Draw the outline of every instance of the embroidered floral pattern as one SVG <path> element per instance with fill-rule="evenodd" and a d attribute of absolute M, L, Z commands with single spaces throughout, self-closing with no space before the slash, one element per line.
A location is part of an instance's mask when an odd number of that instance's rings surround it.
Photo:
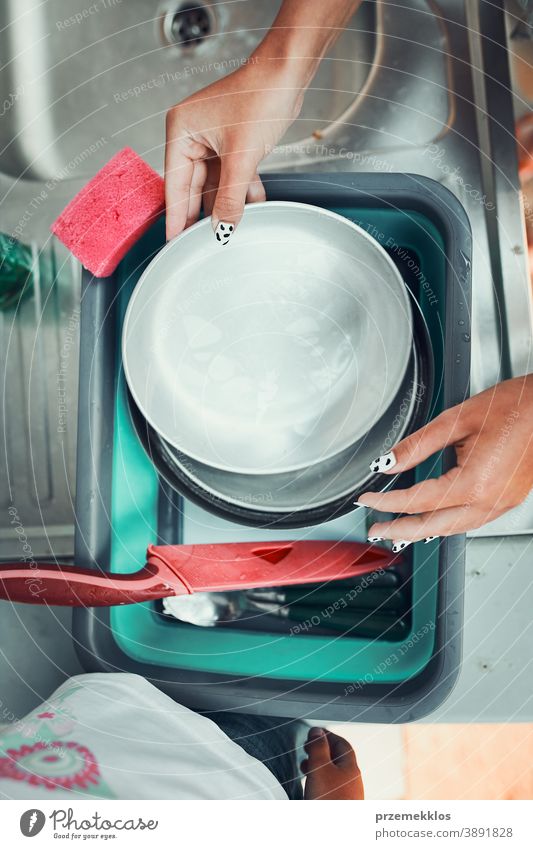
<path fill-rule="evenodd" d="M 6 753 L 7 757 L 0 757 L 0 778 L 23 781 L 33 786 L 43 786 L 49 789 L 61 788 L 74 789 L 86 789 L 100 783 L 100 772 L 95 757 L 88 748 L 75 742 L 56 740 L 49 743 L 40 742 L 32 746 L 24 745 L 17 749 L 7 749 Z"/>
<path fill-rule="evenodd" d="M 63 736 L 70 733 L 75 728 L 75 722 L 69 712 L 64 707 L 57 711 L 47 710 L 36 713 L 32 713 L 23 719 L 18 721 L 14 726 L 14 730 L 26 739 L 51 740 L 59 736 Z"/>

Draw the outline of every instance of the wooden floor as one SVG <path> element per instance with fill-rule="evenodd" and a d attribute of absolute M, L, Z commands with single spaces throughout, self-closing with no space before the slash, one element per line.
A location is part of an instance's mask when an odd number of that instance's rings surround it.
<path fill-rule="evenodd" d="M 405 756 L 404 765 L 405 799 L 440 799 L 444 800 L 479 799 L 533 799 L 533 724 L 479 725 L 435 725 L 405 725 L 402 730 Z"/>

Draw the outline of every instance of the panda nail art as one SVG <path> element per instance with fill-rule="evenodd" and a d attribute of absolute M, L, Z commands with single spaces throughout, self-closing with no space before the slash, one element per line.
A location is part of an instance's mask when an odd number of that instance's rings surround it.
<path fill-rule="evenodd" d="M 370 470 L 373 472 L 383 472 L 393 468 L 397 461 L 393 451 L 391 451 L 371 461 L 373 462 L 370 465 Z"/>
<path fill-rule="evenodd" d="M 368 541 L 372 543 L 382 541 L 385 539 L 379 536 L 369 536 L 368 539 Z"/>
<path fill-rule="evenodd" d="M 215 237 L 221 245 L 226 245 L 228 242 L 234 230 L 234 225 L 230 223 L 220 221 L 217 226 L 215 230 Z"/>
<path fill-rule="evenodd" d="M 425 538 L 424 539 L 424 544 L 426 544 L 438 538 L 436 537 L 438 536 L 429 536 Z"/>
<path fill-rule="evenodd" d="M 392 547 L 392 551 L 393 553 L 397 553 L 401 551 L 411 544 L 411 541 L 402 540 L 398 540 L 393 542 Z"/>

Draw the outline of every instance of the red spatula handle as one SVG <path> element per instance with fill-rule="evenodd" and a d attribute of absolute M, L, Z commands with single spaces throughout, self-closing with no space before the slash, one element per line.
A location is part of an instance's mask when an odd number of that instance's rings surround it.
<path fill-rule="evenodd" d="M 147 563 L 165 563 L 183 582 L 191 592 L 236 590 L 260 587 L 277 587 L 285 585 L 324 582 L 357 576 L 387 567 L 400 561 L 387 549 L 365 543 L 309 540 L 301 540 L 293 542 L 231 543 L 203 545 L 148 546 Z"/>
<path fill-rule="evenodd" d="M 187 589 L 164 563 L 152 563 L 133 574 L 104 573 L 95 569 L 84 569 L 79 567 L 45 563 L 39 563 L 32 568 L 15 563 L 0 564 L 0 598 L 14 602 L 68 606 L 111 606 L 151 600 L 174 595 L 187 593 Z"/>
<path fill-rule="evenodd" d="M 0 564 L 0 598 L 20 602 L 68 606 L 106 606 L 127 604 L 201 591 L 224 591 L 320 582 L 352 577 L 387 567 L 398 560 L 386 549 L 359 543 L 312 541 L 253 543 L 231 543 L 208 545 L 148 546 L 147 565 L 136 573 L 107 573 L 96 570 L 56 564 L 38 564 L 33 567 L 16 563 Z"/>

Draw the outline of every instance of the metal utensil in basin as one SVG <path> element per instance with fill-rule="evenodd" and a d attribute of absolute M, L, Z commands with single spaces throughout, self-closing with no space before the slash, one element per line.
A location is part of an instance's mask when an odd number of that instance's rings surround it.
<path fill-rule="evenodd" d="M 201 464 L 233 473 L 261 475 L 298 471 L 337 456 L 366 435 L 383 415 L 404 381 L 412 347 L 412 315 L 408 292 L 395 265 L 380 245 L 360 228 L 340 215 L 303 203 L 269 202 L 249 206 L 231 241 L 223 247 L 213 238 L 210 219 L 199 222 L 163 248 L 141 276 L 128 306 L 123 329 L 123 360 L 126 379 L 135 402 L 150 425 L 167 443 Z"/>

